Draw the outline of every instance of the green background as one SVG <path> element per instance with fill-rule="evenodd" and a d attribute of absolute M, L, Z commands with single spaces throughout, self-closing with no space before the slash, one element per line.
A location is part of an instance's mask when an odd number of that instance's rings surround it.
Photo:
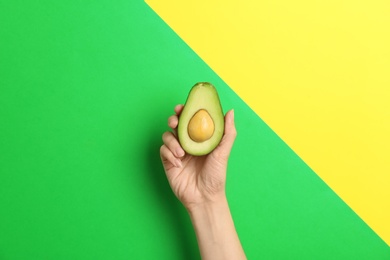
<path fill-rule="evenodd" d="M 177 103 L 183 103 L 191 86 L 199 81 L 210 81 L 217 87 L 225 111 L 235 108 L 238 136 L 229 162 L 227 194 L 239 236 L 249 259 L 390 259 L 390 248 L 302 162 L 236 95 L 143 1 L 0 1 L 0 259 L 200 259 L 194 233 L 186 212 L 173 195 L 165 178 L 159 156 L 162 133 L 167 130 L 167 120 Z"/>

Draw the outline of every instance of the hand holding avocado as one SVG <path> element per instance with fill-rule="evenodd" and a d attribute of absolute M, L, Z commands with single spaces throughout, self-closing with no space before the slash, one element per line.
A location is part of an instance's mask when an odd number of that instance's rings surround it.
<path fill-rule="evenodd" d="M 188 211 L 196 233 L 201 255 L 203 260 L 212 259 L 233 259 L 238 260 L 246 258 L 233 223 L 225 193 L 226 173 L 228 160 L 236 135 L 234 120 L 234 110 L 229 111 L 224 117 L 216 90 L 210 83 L 198 83 L 191 90 L 185 106 L 177 105 L 174 110 L 175 114 L 169 117 L 168 124 L 172 131 L 168 131 L 163 134 L 163 144 L 160 150 L 160 154 L 167 178 L 174 193 Z"/>
<path fill-rule="evenodd" d="M 234 114 L 233 110 L 228 112 L 224 119 L 216 90 L 212 87 L 212 91 L 210 96 L 203 93 L 211 90 L 207 87 L 195 88 L 200 85 L 197 83 L 191 91 L 185 106 L 179 104 L 175 108 L 175 115 L 168 118 L 168 125 L 172 128 L 173 132 L 166 132 L 162 135 L 164 144 L 161 148 L 160 153 L 163 165 L 170 184 L 175 194 L 186 208 L 209 201 L 213 201 L 225 196 L 225 185 L 227 164 L 229 155 L 236 136 L 236 131 L 234 123 Z M 214 119 L 214 123 L 207 123 L 208 118 L 204 119 L 206 126 L 213 124 L 215 128 L 211 134 L 207 134 L 207 128 L 202 129 L 202 126 L 194 127 L 196 129 L 187 129 L 186 125 L 191 125 L 191 121 L 197 120 L 202 121 L 202 119 L 195 118 L 201 113 L 211 114 Z M 217 101 L 216 107 L 212 107 L 213 104 L 207 104 L 210 98 L 218 99 L 210 101 Z M 208 137 L 208 139 L 197 142 L 192 139 Z M 192 117 L 183 113 L 192 112 Z M 199 92 L 203 95 L 202 101 L 200 99 Z M 193 122 L 193 124 L 203 125 L 201 123 Z M 180 143 L 177 137 L 177 133 L 180 138 Z M 190 151 L 194 155 L 189 154 L 188 151 Z"/>

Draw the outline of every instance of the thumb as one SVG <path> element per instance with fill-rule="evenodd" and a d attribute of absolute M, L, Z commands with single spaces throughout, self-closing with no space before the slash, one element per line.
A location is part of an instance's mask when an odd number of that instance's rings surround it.
<path fill-rule="evenodd" d="M 222 139 L 220 143 L 217 147 L 213 152 L 218 159 L 220 159 L 227 160 L 228 158 L 237 134 L 234 121 L 234 110 L 231 110 L 226 113 L 225 118 L 225 123 L 224 134 Z"/>

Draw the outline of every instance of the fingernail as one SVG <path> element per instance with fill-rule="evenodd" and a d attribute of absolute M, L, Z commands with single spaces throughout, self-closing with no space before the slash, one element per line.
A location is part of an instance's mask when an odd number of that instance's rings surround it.
<path fill-rule="evenodd" d="M 177 156 L 181 157 L 184 156 L 185 153 L 184 152 L 181 148 L 177 148 L 176 151 Z"/>
<path fill-rule="evenodd" d="M 179 168 L 183 167 L 182 166 L 182 164 L 181 160 L 177 160 L 179 159 L 175 160 L 175 166 Z"/>

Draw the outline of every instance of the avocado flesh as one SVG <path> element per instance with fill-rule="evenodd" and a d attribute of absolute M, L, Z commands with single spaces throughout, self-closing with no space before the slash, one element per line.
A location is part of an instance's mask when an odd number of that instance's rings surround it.
<path fill-rule="evenodd" d="M 209 153 L 217 147 L 221 140 L 224 132 L 224 117 L 218 94 L 215 88 L 211 83 L 205 82 L 201 82 L 194 85 L 190 91 L 183 110 L 179 118 L 178 130 L 177 132 L 179 141 L 183 149 L 189 154 L 197 156 L 205 155 Z M 192 118 L 201 110 L 205 110 L 212 119 L 214 129 L 211 136 L 207 140 L 201 141 L 196 141 L 192 140 L 188 132 L 189 125 Z"/>

